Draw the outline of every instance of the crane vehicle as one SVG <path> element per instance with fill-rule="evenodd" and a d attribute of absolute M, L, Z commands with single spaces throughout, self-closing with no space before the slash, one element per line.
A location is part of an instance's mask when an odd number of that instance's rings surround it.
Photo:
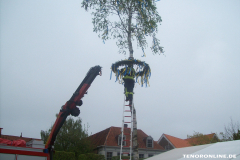
<path fill-rule="evenodd" d="M 0 159 L 3 160 L 7 159 L 22 160 L 52 160 L 53 156 L 53 150 L 54 142 L 59 131 L 69 115 L 75 116 L 75 117 L 79 115 L 80 113 L 80 109 L 76 106 L 81 106 L 82 104 L 82 98 L 87 92 L 87 91 L 91 84 L 93 82 L 97 75 L 101 75 L 101 67 L 98 65 L 91 68 L 90 69 L 87 74 L 70 99 L 61 107 L 60 111 L 49 136 L 44 149 L 35 148 L 23 147 L 10 146 L 4 145 L 0 145 Z"/>

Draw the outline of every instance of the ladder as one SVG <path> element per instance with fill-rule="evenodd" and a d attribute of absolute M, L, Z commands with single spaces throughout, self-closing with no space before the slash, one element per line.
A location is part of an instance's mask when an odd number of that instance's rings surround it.
<path fill-rule="evenodd" d="M 128 154 L 130 155 L 130 159 L 128 160 L 131 160 L 132 156 L 132 142 L 133 120 L 133 115 L 132 117 L 133 109 L 133 99 L 131 103 L 129 100 L 129 104 L 126 104 L 125 98 L 125 94 L 124 96 L 123 113 L 122 125 L 121 132 L 121 143 L 120 156 L 120 160 L 122 160 L 121 158 L 123 154 Z M 125 124 L 126 125 L 129 124 L 131 125 L 131 128 L 129 132 L 127 132 L 128 130 L 129 129 L 125 128 Z M 129 152 L 123 152 L 123 148 L 129 148 Z M 122 144 L 126 143 L 125 144 L 125 145 Z M 125 151 L 128 149 L 124 150 Z"/>

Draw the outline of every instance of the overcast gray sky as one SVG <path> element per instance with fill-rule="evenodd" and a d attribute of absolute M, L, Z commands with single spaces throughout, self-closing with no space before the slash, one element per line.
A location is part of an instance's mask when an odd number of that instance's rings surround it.
<path fill-rule="evenodd" d="M 3 134 L 20 136 L 21 131 L 24 137 L 40 138 L 40 131 L 48 129 L 55 121 L 55 114 L 59 112 L 60 108 L 72 95 L 85 76 L 90 67 L 97 65 L 102 66 L 103 75 L 96 78 L 89 89 L 88 93 L 83 99 L 80 116 L 84 124 L 90 124 L 89 133 L 93 134 L 112 126 L 120 127 L 122 119 L 123 93 L 123 86 L 114 81 L 114 76 L 110 81 L 110 64 L 129 57 L 118 53 L 118 49 L 114 39 L 104 42 L 93 32 L 90 12 L 86 12 L 81 6 L 81 0 L 54 1 L 42 0 L 1 0 L 1 88 L 0 125 L 3 129 Z M 157 35 L 165 51 L 165 55 L 153 55 L 150 50 L 146 50 L 146 57 L 142 57 L 142 51 L 134 46 L 134 57 L 149 64 L 152 71 L 150 82 L 150 87 L 143 87 L 136 85 L 134 97 L 135 106 L 137 111 L 138 128 L 143 130 L 146 134 L 150 135 L 157 141 L 163 133 L 182 138 L 186 138 L 195 131 L 205 134 L 221 132 L 230 121 L 230 116 L 235 122 L 240 120 L 240 10 L 240 0 L 162 0 L 157 2 L 158 11 L 163 20 Z"/>

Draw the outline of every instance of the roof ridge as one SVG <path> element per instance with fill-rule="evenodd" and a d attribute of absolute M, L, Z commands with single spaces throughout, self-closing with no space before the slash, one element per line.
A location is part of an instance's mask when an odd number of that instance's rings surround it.
<path fill-rule="evenodd" d="M 146 134 L 143 130 L 139 129 L 137 129 L 137 131 L 142 132 L 144 135 L 145 133 L 145 136 L 149 137 L 151 135 Z"/>
<path fill-rule="evenodd" d="M 112 127 L 109 127 L 105 129 L 96 133 L 89 136 L 89 137 L 92 136 L 93 136 L 107 130 L 111 128 Z"/>
<path fill-rule="evenodd" d="M 214 135 L 217 135 L 214 133 L 209 133 L 211 134 L 203 134 L 203 136 L 208 136 L 213 135 L 212 139 L 214 136 Z M 188 140 L 193 139 L 198 137 L 191 137 L 193 138 L 188 138 L 182 140 Z"/>
<path fill-rule="evenodd" d="M 112 126 L 111 126 L 109 130 L 105 140 L 104 144 L 105 146 L 107 141 L 110 131 L 111 133 Z"/>
<path fill-rule="evenodd" d="M 23 138 L 37 140 L 41 140 L 41 138 L 37 138 L 23 137 L 11 135 L 6 135 L 2 134 L 1 136 L 14 137 L 19 138 Z"/>
<path fill-rule="evenodd" d="M 183 140 L 185 140 L 174 136 L 172 136 L 167 134 L 163 134 L 165 135 L 179 139 Z"/>

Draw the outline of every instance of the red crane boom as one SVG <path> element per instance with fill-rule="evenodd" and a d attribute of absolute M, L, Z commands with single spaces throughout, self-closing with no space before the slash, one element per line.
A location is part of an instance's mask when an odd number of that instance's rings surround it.
<path fill-rule="evenodd" d="M 97 75 L 101 75 L 101 67 L 99 66 L 95 66 L 90 69 L 85 77 L 82 82 L 73 94 L 72 96 L 62 107 L 54 124 L 45 146 L 44 152 L 50 153 L 49 154 L 48 160 L 52 160 L 52 156 L 53 150 L 52 146 L 54 145 L 54 142 L 58 133 L 66 119 L 70 114 L 73 116 L 78 116 L 80 113 L 80 111 L 78 107 L 75 106 L 80 106 L 82 105 L 82 101 L 81 99 L 84 95 Z"/>

